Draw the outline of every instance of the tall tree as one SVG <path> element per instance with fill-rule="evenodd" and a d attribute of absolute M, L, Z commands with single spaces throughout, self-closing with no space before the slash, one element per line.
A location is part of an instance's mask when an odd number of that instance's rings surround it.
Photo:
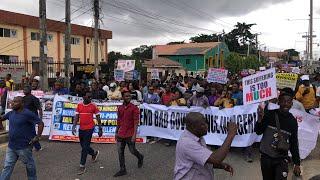
<path fill-rule="evenodd" d="M 166 44 L 168 45 L 181 44 L 185 44 L 185 41 L 174 41 L 176 42 L 170 42 Z"/>
<path fill-rule="evenodd" d="M 289 60 L 293 60 L 293 57 L 299 57 L 299 55 L 300 53 L 294 49 L 287 49 L 283 51 L 288 53 L 288 56 L 286 57 L 289 57 Z"/>
<path fill-rule="evenodd" d="M 151 59 L 152 57 L 152 46 L 142 45 L 141 46 L 136 48 L 132 49 L 132 53 L 131 57 L 136 60 L 138 60 Z"/>
<path fill-rule="evenodd" d="M 226 67 L 231 73 L 236 74 L 240 72 L 245 69 L 253 69 L 257 70 L 259 67 L 267 65 L 266 64 L 264 60 L 259 61 L 256 55 L 251 55 L 247 57 L 248 56 L 242 56 L 238 53 L 230 53 L 230 54 L 227 58 L 225 63 Z"/>
<path fill-rule="evenodd" d="M 190 38 L 190 41 L 193 43 L 211 42 L 215 42 L 222 41 L 223 38 L 221 37 L 224 35 L 220 34 L 200 34 L 196 36 Z"/>

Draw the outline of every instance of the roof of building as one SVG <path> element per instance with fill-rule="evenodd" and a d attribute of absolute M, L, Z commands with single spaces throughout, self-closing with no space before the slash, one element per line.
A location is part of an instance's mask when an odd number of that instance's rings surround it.
<path fill-rule="evenodd" d="M 0 23 L 3 24 L 12 25 L 16 25 L 26 27 L 28 28 L 39 29 L 39 17 L 33 16 L 2 10 L 0 8 Z M 93 28 L 74 24 L 71 24 L 71 34 L 74 35 L 79 35 L 89 37 L 93 37 Z M 47 19 L 47 31 L 60 32 L 65 32 L 66 26 L 64 22 L 63 22 Z M 103 39 L 112 39 L 112 31 L 100 29 L 100 37 Z"/>
<path fill-rule="evenodd" d="M 181 67 L 183 66 L 179 63 L 175 61 L 169 59 L 167 58 L 159 57 L 155 59 L 149 59 L 145 61 L 143 65 L 146 67 L 152 68 L 155 67 L 153 68 L 162 67 Z"/>
<path fill-rule="evenodd" d="M 265 57 L 269 57 L 270 59 L 270 57 L 281 58 L 284 56 L 286 56 L 289 54 L 286 52 L 269 52 L 261 51 L 261 56 Z"/>
<path fill-rule="evenodd" d="M 156 45 L 154 48 L 156 55 L 200 55 L 204 54 L 209 50 L 215 47 L 222 42 L 208 42 L 206 43 L 189 43 L 183 44 L 165 45 Z"/>

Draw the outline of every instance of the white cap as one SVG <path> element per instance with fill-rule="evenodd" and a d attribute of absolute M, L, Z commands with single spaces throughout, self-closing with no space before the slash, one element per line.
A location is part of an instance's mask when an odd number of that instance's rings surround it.
<path fill-rule="evenodd" d="M 106 92 L 109 91 L 109 87 L 106 85 L 104 86 L 103 87 L 102 89 Z"/>
<path fill-rule="evenodd" d="M 302 81 L 306 81 L 310 80 L 309 77 L 309 75 L 304 75 L 300 77 Z"/>
<path fill-rule="evenodd" d="M 111 83 L 110 86 L 110 88 L 116 87 L 117 86 L 116 83 Z"/>
<path fill-rule="evenodd" d="M 197 87 L 196 90 L 196 92 L 203 93 L 204 92 L 204 88 L 202 87 Z"/>
<path fill-rule="evenodd" d="M 40 76 L 36 76 L 32 79 L 39 81 L 40 81 Z"/>

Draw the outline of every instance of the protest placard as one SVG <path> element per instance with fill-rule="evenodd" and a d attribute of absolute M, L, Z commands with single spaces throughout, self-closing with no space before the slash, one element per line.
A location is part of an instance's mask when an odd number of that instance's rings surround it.
<path fill-rule="evenodd" d="M 1 78 L 5 78 L 7 74 L 11 74 L 12 76 L 12 78 L 16 84 L 17 84 L 21 83 L 23 75 L 24 77 L 25 75 L 25 70 L 24 66 L 10 65 L 0 65 L 0 76 Z"/>
<path fill-rule="evenodd" d="M 151 69 L 151 79 L 160 79 L 159 74 L 159 70 L 157 69 Z"/>
<path fill-rule="evenodd" d="M 208 71 L 207 81 L 210 82 L 214 82 L 222 84 L 226 84 L 227 82 L 227 80 L 228 70 L 224 69 L 210 68 Z"/>
<path fill-rule="evenodd" d="M 115 81 L 120 81 L 118 82 L 124 81 L 125 72 L 121 69 L 115 69 L 114 72 L 114 77 Z"/>
<path fill-rule="evenodd" d="M 251 104 L 266 101 L 277 97 L 276 78 L 275 68 L 273 68 L 265 71 L 259 72 L 253 75 L 249 76 L 246 77 L 242 79 L 243 89 L 243 100 L 244 104 Z"/>
<path fill-rule="evenodd" d="M 297 74 L 289 73 L 277 73 L 276 76 L 277 84 L 277 88 L 281 89 L 287 87 L 292 89 L 295 90 L 297 81 L 298 80 L 298 76 Z"/>
<path fill-rule="evenodd" d="M 118 60 L 117 69 L 120 69 L 124 71 L 125 72 L 131 71 L 135 69 L 135 60 Z"/>

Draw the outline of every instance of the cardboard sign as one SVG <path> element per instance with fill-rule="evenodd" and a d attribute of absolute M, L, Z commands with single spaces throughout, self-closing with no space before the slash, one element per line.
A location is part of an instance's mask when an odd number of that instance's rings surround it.
<path fill-rule="evenodd" d="M 245 105 L 250 104 L 257 103 L 269 100 L 277 97 L 276 78 L 275 68 L 273 68 L 265 71 L 259 72 L 253 75 L 249 76 L 246 77 L 242 79 L 243 89 L 243 101 Z"/>
<path fill-rule="evenodd" d="M 115 81 L 120 81 L 118 82 L 123 81 L 124 81 L 124 74 L 125 76 L 124 70 L 119 69 L 115 69 L 114 71 L 114 75 Z"/>
<path fill-rule="evenodd" d="M 212 82 L 214 82 L 222 84 L 226 84 L 227 83 L 227 79 L 228 71 L 229 70 L 223 69 L 210 68 L 208 71 L 207 81 L 211 83 Z"/>
<path fill-rule="evenodd" d="M 159 74 L 159 70 L 157 69 L 151 69 L 151 79 L 160 79 Z"/>
<path fill-rule="evenodd" d="M 298 80 L 298 76 L 297 74 L 289 73 L 277 73 L 276 76 L 277 84 L 277 88 L 282 89 L 287 87 L 292 89 L 295 90 L 297 81 Z"/>
<path fill-rule="evenodd" d="M 125 72 L 131 71 L 135 69 L 135 60 L 118 60 L 117 69 L 120 69 L 124 71 Z"/>

